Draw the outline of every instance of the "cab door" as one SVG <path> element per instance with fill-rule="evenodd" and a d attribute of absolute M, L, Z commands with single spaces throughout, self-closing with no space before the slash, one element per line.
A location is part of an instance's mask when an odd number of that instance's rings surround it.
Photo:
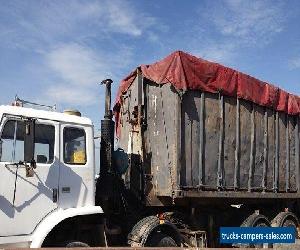
<path fill-rule="evenodd" d="M 71 124 L 61 124 L 61 147 L 60 152 L 61 156 L 60 175 L 59 186 L 60 190 L 59 207 L 63 208 L 80 207 L 91 205 L 95 205 L 95 196 L 94 189 L 95 191 L 94 180 L 95 176 L 94 167 L 94 151 L 93 128 L 90 126 L 86 126 Z"/>
<path fill-rule="evenodd" d="M 1 139 L 2 149 L 0 155 L 0 176 L 1 180 L 0 185 L 0 236 L 27 235 L 32 233 L 39 222 L 49 213 L 57 208 L 57 196 L 59 173 L 59 126 L 56 122 L 45 120 L 36 120 L 35 125 L 35 154 L 36 168 L 32 177 L 27 177 L 24 164 L 17 163 L 24 161 L 24 143 L 25 127 L 24 118 L 18 117 L 6 117 L 1 128 Z"/>

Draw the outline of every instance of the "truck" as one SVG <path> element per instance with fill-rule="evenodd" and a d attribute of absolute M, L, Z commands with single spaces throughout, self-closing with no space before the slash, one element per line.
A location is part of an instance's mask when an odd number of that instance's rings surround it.
<path fill-rule="evenodd" d="M 130 73 L 120 84 L 113 110 L 111 106 L 111 79 L 101 81 L 106 86 L 104 118 L 101 122 L 101 141 L 100 152 L 96 152 L 93 125 L 90 119 L 81 116 L 80 112 L 70 110 L 63 113 L 23 107 L 24 101 L 18 99 L 13 106 L 0 106 L 0 177 L 0 247 L 85 247 L 89 246 L 176 247 L 219 247 L 219 228 L 223 226 L 246 227 L 293 227 L 298 230 L 300 213 L 299 128 L 300 98 L 279 88 L 227 67 L 201 59 L 181 51 L 177 51 L 153 64 L 140 66 Z M 100 157 L 100 173 L 95 173 L 95 157 Z"/>

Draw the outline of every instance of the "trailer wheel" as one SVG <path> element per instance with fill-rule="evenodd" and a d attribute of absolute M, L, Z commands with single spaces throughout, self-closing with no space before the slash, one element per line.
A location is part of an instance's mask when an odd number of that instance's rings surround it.
<path fill-rule="evenodd" d="M 297 228 L 299 224 L 298 220 L 296 216 L 296 215 L 291 212 L 281 212 L 272 220 L 271 225 L 274 227 L 286 227 L 293 226 Z"/>
<path fill-rule="evenodd" d="M 145 245 L 145 246 L 154 247 L 178 247 L 178 246 L 173 238 L 163 233 L 159 232 L 154 232 L 147 241 Z"/>
<path fill-rule="evenodd" d="M 267 217 L 263 215 L 259 214 L 253 213 L 241 224 L 241 227 L 269 227 L 270 225 L 270 223 Z"/>
<path fill-rule="evenodd" d="M 299 222 L 295 214 L 291 212 L 281 212 L 272 220 L 271 225 L 273 227 L 293 227 L 296 229 L 296 233 L 299 225 Z M 296 238 L 298 239 L 299 238 L 298 234 L 296 234 Z"/>
<path fill-rule="evenodd" d="M 270 223 L 267 217 L 263 215 L 255 213 L 252 213 L 241 225 L 241 227 L 270 227 Z M 255 248 L 267 248 L 271 246 L 268 244 L 242 244 L 237 246 L 244 248 L 246 247 Z"/>

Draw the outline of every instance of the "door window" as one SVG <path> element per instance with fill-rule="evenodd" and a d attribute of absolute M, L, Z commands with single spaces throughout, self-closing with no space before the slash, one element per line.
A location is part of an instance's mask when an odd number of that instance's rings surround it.
<path fill-rule="evenodd" d="M 48 164 L 52 163 L 54 159 L 55 131 L 55 130 L 54 126 L 42 124 L 36 124 L 35 129 L 35 159 L 37 163 Z"/>
<path fill-rule="evenodd" d="M 0 147 L 0 158 L 1 162 L 9 162 L 16 163 L 24 160 L 24 142 L 25 124 L 23 121 L 15 120 L 8 120 L 5 125 L 1 136 Z M 55 130 L 54 126 L 41 124 L 35 124 L 35 161 L 38 163 L 52 163 L 54 159 L 54 148 L 55 134 Z"/>
<path fill-rule="evenodd" d="M 5 123 L 3 131 L 1 136 L 0 155 L 1 162 L 7 162 L 16 163 L 20 161 L 24 161 L 24 139 L 25 125 L 23 121 L 11 120 L 10 120 Z"/>
<path fill-rule="evenodd" d="M 86 164 L 86 137 L 85 132 L 83 129 L 75 128 L 70 128 L 68 127 L 64 129 L 64 135 L 63 133 L 64 141 L 64 162 L 68 164 L 73 164 L 82 165 Z"/>

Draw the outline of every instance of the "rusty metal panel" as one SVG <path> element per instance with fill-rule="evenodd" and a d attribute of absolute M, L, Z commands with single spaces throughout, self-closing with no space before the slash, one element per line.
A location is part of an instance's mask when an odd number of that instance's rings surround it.
<path fill-rule="evenodd" d="M 129 122 L 128 122 L 130 118 L 129 109 L 130 111 L 129 105 L 130 107 L 130 97 L 127 97 L 123 99 L 123 103 L 124 102 L 121 108 L 120 115 L 120 124 L 122 133 L 121 133 L 118 144 L 120 148 L 122 148 L 127 151 L 129 138 L 130 124 Z"/>
<path fill-rule="evenodd" d="M 119 148 L 121 148 L 128 154 L 129 160 L 129 166 L 123 177 L 126 186 L 138 197 L 142 196 L 143 183 L 142 176 L 143 171 L 140 164 L 140 145 L 139 141 L 140 133 L 138 129 L 134 126 L 132 122 L 135 118 L 133 112 L 138 105 L 138 101 L 137 97 L 140 95 L 138 85 L 140 79 L 137 77 L 129 90 L 126 94 L 122 96 L 123 104 L 120 111 L 121 119 L 120 117 L 121 134 L 117 144 Z"/>
<path fill-rule="evenodd" d="M 177 185 L 177 153 L 176 149 L 177 139 L 176 124 L 177 115 L 179 115 L 176 110 L 177 94 L 176 92 L 171 90 L 169 85 L 164 85 L 160 87 L 154 84 L 149 84 L 148 89 L 148 98 L 147 127 L 147 131 L 149 147 L 152 151 L 147 153 L 151 153 L 151 173 L 153 177 L 154 192 L 157 194 L 166 194 L 170 195 Z"/>
<path fill-rule="evenodd" d="M 132 84 L 130 89 L 127 92 L 127 93 L 122 96 L 123 103 L 121 107 L 120 113 L 121 117 L 120 119 L 121 127 L 121 132 L 120 137 L 118 143 L 119 147 L 123 148 L 126 152 L 130 151 L 131 149 L 130 150 L 131 145 L 129 144 L 130 140 L 129 139 L 130 131 L 132 131 L 132 125 L 130 124 L 130 120 L 132 120 L 133 116 L 132 111 L 133 113 L 134 107 L 138 105 L 138 98 L 137 100 L 138 94 L 138 78 L 136 78 Z"/>
<path fill-rule="evenodd" d="M 246 190 L 248 189 L 249 171 L 250 154 L 251 136 L 251 115 L 252 107 L 251 103 L 247 102 L 243 100 L 240 100 L 240 188 Z"/>
<path fill-rule="evenodd" d="M 181 144 L 182 148 L 181 168 L 180 175 L 181 179 L 180 183 L 182 187 L 192 187 L 192 145 L 192 127 L 194 122 L 195 116 L 196 115 L 190 115 L 196 112 L 192 112 L 196 109 L 196 104 L 192 105 L 191 112 L 190 111 L 189 107 L 192 103 L 189 102 L 192 100 L 191 96 L 192 92 L 188 92 L 183 96 L 182 107 L 182 128 L 181 126 L 182 132 Z"/>
<path fill-rule="evenodd" d="M 272 191 L 273 189 L 274 176 L 275 160 L 275 113 L 273 110 L 267 109 L 268 115 L 268 152 L 267 171 L 267 191 Z"/>
<path fill-rule="evenodd" d="M 254 105 L 254 110 L 255 114 L 254 118 L 255 130 L 255 138 L 254 155 L 255 155 L 254 159 L 253 180 L 252 184 L 254 189 L 258 189 L 262 190 L 263 189 L 262 185 L 263 179 L 263 173 L 264 165 L 263 167 L 264 159 L 264 134 L 265 128 L 264 130 L 265 122 L 264 116 L 265 114 L 265 110 L 264 108 L 257 105 Z"/>
<path fill-rule="evenodd" d="M 149 149 L 150 151 L 146 153 L 151 155 L 151 171 L 153 187 L 154 194 L 156 195 L 159 187 L 160 179 L 160 175 L 162 178 L 166 178 L 169 176 L 165 176 L 165 172 L 163 172 L 163 162 L 162 162 L 165 158 L 165 148 L 162 147 L 161 134 L 163 133 L 163 129 L 161 121 L 162 121 L 162 117 L 161 110 L 159 106 L 160 102 L 160 97 L 159 88 L 155 86 L 149 84 L 147 91 L 148 98 L 147 127 L 147 134 L 149 141 Z"/>
<path fill-rule="evenodd" d="M 225 180 L 225 184 L 226 188 L 230 188 L 230 189 L 234 187 L 235 171 L 235 160 L 236 138 L 236 121 L 237 113 L 236 109 L 237 107 L 235 98 L 225 97 L 224 96 L 225 106 L 225 126 L 224 131 L 225 129 L 224 138 L 224 164 Z"/>
<path fill-rule="evenodd" d="M 286 174 L 287 160 L 286 141 L 286 131 L 287 123 L 286 114 L 280 112 L 278 116 L 279 120 L 278 119 L 279 125 L 279 150 L 278 148 L 279 154 L 279 159 L 278 174 L 279 174 L 278 178 L 279 186 L 279 191 L 283 193 L 286 189 Z"/>
<path fill-rule="evenodd" d="M 180 173 L 181 181 L 180 183 L 182 187 L 195 187 L 199 185 L 199 150 L 200 136 L 199 138 L 200 130 L 200 126 L 201 96 L 201 92 L 188 92 L 184 94 L 182 102 L 182 127 L 181 125 L 182 133 L 181 144 L 182 150 L 182 154 L 181 169 Z"/>
<path fill-rule="evenodd" d="M 205 150 L 204 148 L 205 156 L 205 177 L 204 184 L 206 189 L 216 189 L 217 180 L 218 162 L 218 155 L 219 133 L 220 120 L 219 113 L 219 104 L 218 95 L 207 93 L 205 95 L 205 111 L 204 134 Z"/>

